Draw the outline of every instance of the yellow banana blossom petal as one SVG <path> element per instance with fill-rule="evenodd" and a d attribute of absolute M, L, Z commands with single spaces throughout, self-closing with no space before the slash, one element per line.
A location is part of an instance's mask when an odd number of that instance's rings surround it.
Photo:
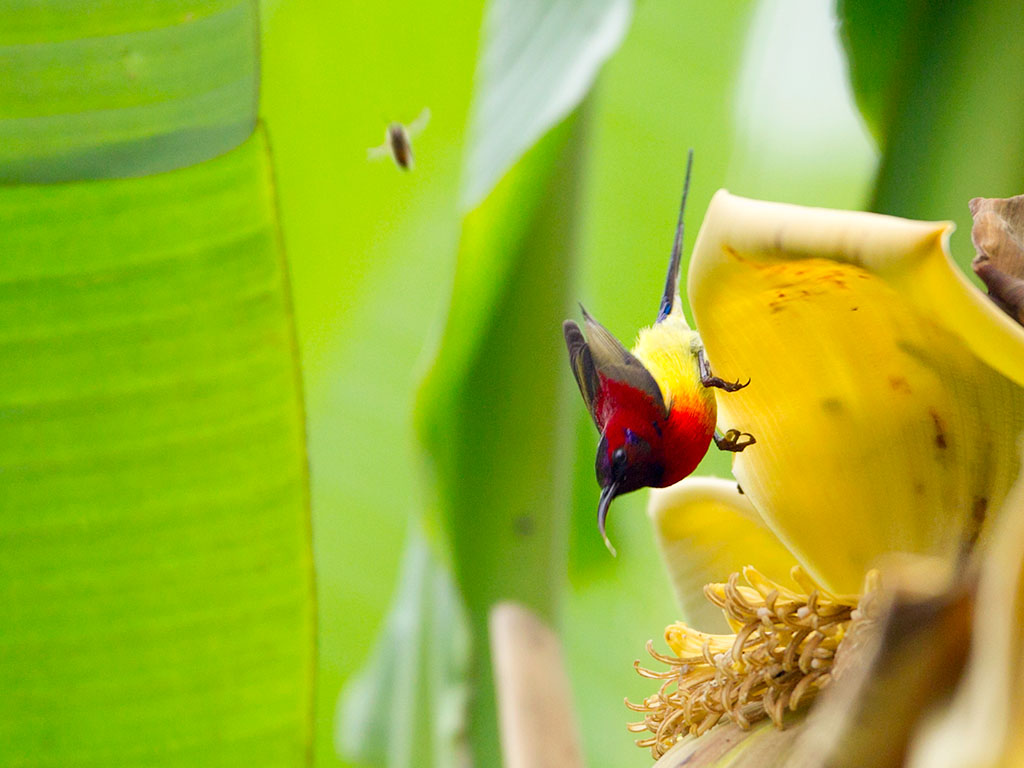
<path fill-rule="evenodd" d="M 751 562 L 772 579 L 784 578 L 794 562 L 793 557 L 768 529 L 746 496 L 740 493 L 735 482 L 718 478 L 687 478 L 670 488 L 652 490 L 648 506 L 648 513 L 653 523 L 657 542 L 681 607 L 683 619 L 690 624 L 709 631 L 727 631 L 721 610 L 704 599 L 704 585 L 720 580 L 726 574 L 740 571 Z"/>
<path fill-rule="evenodd" d="M 758 442 L 735 456 L 734 474 L 770 528 L 818 582 L 836 592 L 855 593 L 873 562 L 884 553 L 899 551 L 953 557 L 972 545 L 991 511 L 999 508 L 1020 467 L 1015 440 L 1024 427 L 1024 332 L 957 273 L 945 250 L 951 225 L 908 221 L 874 214 L 831 211 L 748 200 L 720 191 L 711 202 L 694 250 L 688 284 L 691 305 L 715 374 L 727 380 L 751 378 L 750 387 L 718 396 L 719 426 L 753 433 Z"/>

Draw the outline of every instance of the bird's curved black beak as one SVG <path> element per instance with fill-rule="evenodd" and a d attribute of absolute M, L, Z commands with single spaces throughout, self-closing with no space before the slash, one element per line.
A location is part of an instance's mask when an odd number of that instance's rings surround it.
<path fill-rule="evenodd" d="M 616 497 L 618 489 L 618 482 L 614 481 L 603 487 L 600 496 L 598 510 L 598 526 L 600 533 L 607 548 L 614 558 L 617 554 L 615 548 L 611 543 L 606 533 L 606 519 L 612 500 Z"/>

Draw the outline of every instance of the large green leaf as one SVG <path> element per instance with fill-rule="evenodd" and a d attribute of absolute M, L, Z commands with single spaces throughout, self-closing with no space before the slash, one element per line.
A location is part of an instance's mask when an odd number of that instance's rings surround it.
<path fill-rule="evenodd" d="M 182 167 L 233 149 L 252 132 L 256 118 L 259 76 L 258 59 L 258 12 L 255 0 L 177 0 L 168 3 L 139 0 L 74 3 L 58 0 L 2 0 L 0 34 L 0 182 L 41 182 L 140 175 Z"/>
<path fill-rule="evenodd" d="M 931 2 L 916 0 L 893 19 L 890 4 L 841 4 L 854 84 L 861 104 L 870 103 L 868 115 L 872 122 L 880 120 L 883 154 L 871 208 L 880 212 L 921 219 L 954 219 L 959 227 L 952 240 L 952 253 L 965 269 L 974 253 L 969 238 L 971 220 L 966 202 L 974 196 L 1009 197 L 1024 190 L 1024 103 L 1019 97 L 1024 71 L 1024 6 L 1014 0 L 969 0 L 965 2 Z M 892 30 L 879 38 L 877 29 L 897 29 L 905 15 L 906 32 L 899 36 Z"/>
<path fill-rule="evenodd" d="M 302 414 L 294 339 L 265 138 L 259 131 L 238 149 L 201 165 L 146 178 L 0 187 L 0 415 L 4 436 L 0 446 L 0 691 L 0 755 L 4 764 L 41 766 L 302 765 L 310 755 L 314 610 Z"/>

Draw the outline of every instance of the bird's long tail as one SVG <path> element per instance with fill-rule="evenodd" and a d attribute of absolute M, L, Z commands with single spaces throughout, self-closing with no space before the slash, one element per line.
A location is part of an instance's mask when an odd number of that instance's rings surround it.
<path fill-rule="evenodd" d="M 679 292 L 679 286 L 683 239 L 684 223 L 684 215 L 690 182 L 694 153 L 691 147 L 688 156 L 682 198 L 673 247 L 666 277 L 665 287 L 660 304 L 656 323 L 660 322 L 670 315 L 677 313 L 682 318 L 682 304 Z"/>

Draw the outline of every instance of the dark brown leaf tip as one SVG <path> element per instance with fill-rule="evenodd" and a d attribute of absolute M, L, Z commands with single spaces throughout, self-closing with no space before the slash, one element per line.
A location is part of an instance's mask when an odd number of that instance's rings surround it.
<path fill-rule="evenodd" d="M 969 206 L 974 222 L 971 235 L 977 254 L 972 263 L 973 270 L 985 284 L 994 303 L 1024 326 L 1024 194 L 1009 198 L 975 198 L 970 201 Z"/>

